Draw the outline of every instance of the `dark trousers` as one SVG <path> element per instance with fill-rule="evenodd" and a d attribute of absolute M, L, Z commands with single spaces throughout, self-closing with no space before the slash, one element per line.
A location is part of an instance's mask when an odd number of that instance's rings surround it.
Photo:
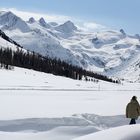
<path fill-rule="evenodd" d="M 136 124 L 136 119 L 132 118 L 129 124 L 132 125 L 132 124 Z"/>

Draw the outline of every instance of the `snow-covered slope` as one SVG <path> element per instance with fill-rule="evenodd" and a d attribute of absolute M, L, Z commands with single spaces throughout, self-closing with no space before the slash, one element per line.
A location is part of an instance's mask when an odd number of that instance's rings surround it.
<path fill-rule="evenodd" d="M 132 126 L 124 126 L 116 128 L 106 130 L 99 132 L 89 135 L 79 138 L 75 139 L 72 140 L 94 140 L 92 139 L 97 140 L 139 140 L 140 138 L 140 132 L 139 134 L 140 125 L 136 125 Z"/>
<path fill-rule="evenodd" d="M 9 38 L 4 34 L 4 32 L 0 31 L 0 48 L 11 48 L 12 50 L 17 50 L 17 45 L 15 45 L 17 43 L 10 39 L 10 38 Z M 7 38 L 5 39 L 5 38 Z M 6 39 L 7 39 L 7 40 Z"/>
<path fill-rule="evenodd" d="M 0 12 L 0 28 L 9 36 L 27 49 L 38 52 L 46 56 L 47 56 L 63 60 L 71 64 L 80 66 L 86 69 L 103 73 L 112 76 L 116 76 L 127 79 L 131 81 L 139 81 L 140 77 L 139 76 L 139 69 L 136 63 L 140 62 L 139 54 L 140 52 L 140 39 L 138 34 L 134 36 L 127 35 L 123 29 L 119 31 L 107 31 L 95 32 L 91 33 L 80 30 L 70 21 L 68 21 L 63 24 L 59 25 L 56 23 L 47 23 L 43 17 L 38 21 L 31 17 L 28 22 L 24 21 L 20 18 L 10 12 Z M 127 77 L 131 72 L 133 76 Z"/>

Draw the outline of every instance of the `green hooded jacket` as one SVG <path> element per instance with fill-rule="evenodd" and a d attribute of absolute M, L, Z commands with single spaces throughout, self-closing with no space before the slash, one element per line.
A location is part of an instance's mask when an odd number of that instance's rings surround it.
<path fill-rule="evenodd" d="M 126 111 L 126 118 L 130 118 L 137 119 L 140 115 L 140 106 L 137 100 L 131 100 L 130 103 L 127 104 Z"/>

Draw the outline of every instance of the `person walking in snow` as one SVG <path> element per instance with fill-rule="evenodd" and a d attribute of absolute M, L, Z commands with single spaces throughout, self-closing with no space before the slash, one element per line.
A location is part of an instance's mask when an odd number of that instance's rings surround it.
<path fill-rule="evenodd" d="M 132 124 L 136 124 L 136 118 L 137 120 L 140 115 L 140 106 L 138 100 L 137 102 L 137 97 L 135 96 L 133 96 L 130 102 L 127 104 L 126 109 L 126 118 L 131 118 L 130 123 L 129 122 L 130 126 Z"/>

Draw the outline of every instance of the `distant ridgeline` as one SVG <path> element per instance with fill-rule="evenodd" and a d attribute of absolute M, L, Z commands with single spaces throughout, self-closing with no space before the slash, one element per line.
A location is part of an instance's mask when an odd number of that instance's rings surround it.
<path fill-rule="evenodd" d="M 48 57 L 45 57 L 37 53 L 29 51 L 22 49 L 24 48 L 8 37 L 5 33 L 0 30 L 0 36 L 4 39 L 11 43 L 16 45 L 17 47 L 17 49 L 15 50 L 11 50 L 13 49 L 8 47 L 4 48 L 0 48 L 0 68 L 11 69 L 13 65 L 14 66 L 30 69 L 47 73 L 51 73 L 55 75 L 63 76 L 68 77 L 74 79 L 82 80 L 84 76 L 84 79 L 88 81 L 89 80 L 93 80 L 93 78 L 94 78 L 110 82 L 119 83 L 119 81 L 115 80 L 112 79 L 102 75 L 85 70 L 77 66 L 74 66 L 67 63 L 63 61 L 55 59 L 52 59 Z"/>

